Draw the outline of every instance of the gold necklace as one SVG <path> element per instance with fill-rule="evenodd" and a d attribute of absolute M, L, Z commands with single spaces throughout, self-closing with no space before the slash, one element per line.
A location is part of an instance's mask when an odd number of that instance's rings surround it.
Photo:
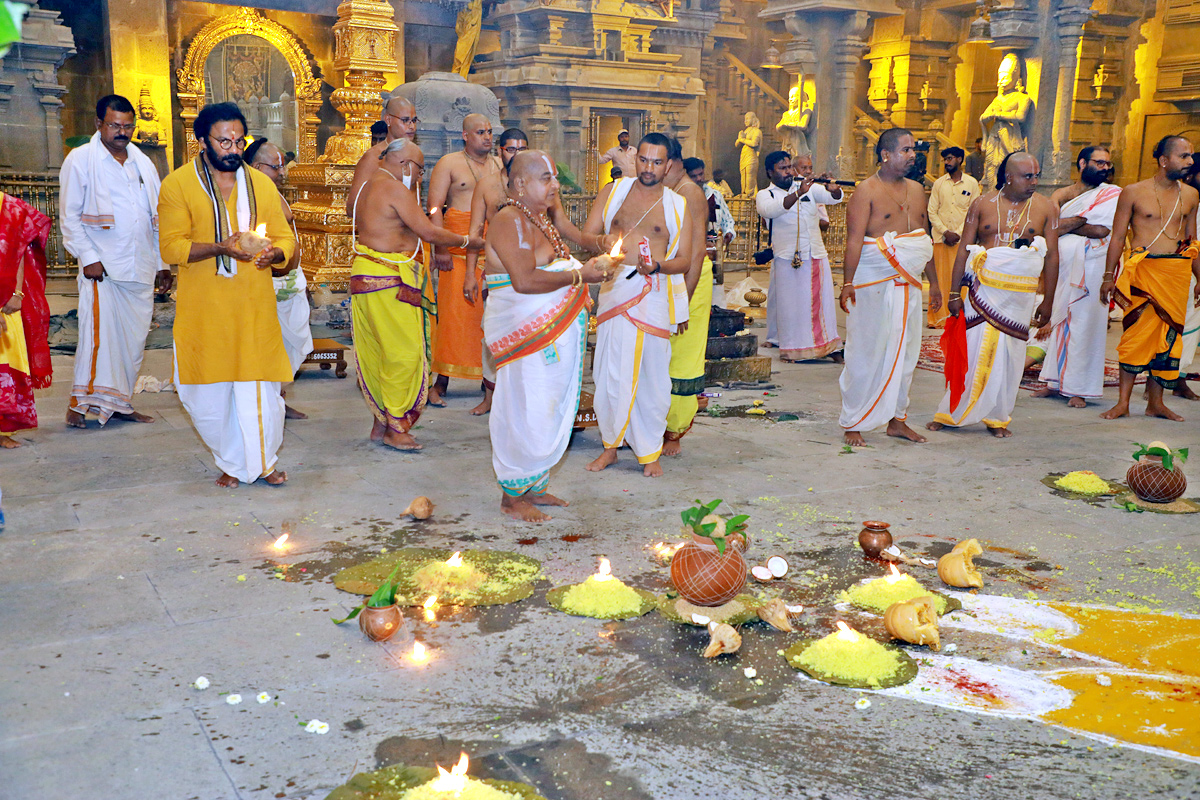
<path fill-rule="evenodd" d="M 1181 187 L 1176 182 L 1177 194 L 1176 202 L 1171 213 L 1164 222 L 1160 236 L 1166 232 L 1172 241 L 1179 241 L 1182 230 L 1183 220 L 1182 215 L 1174 235 L 1167 232 L 1170 223 L 1179 207 L 1179 203 L 1181 196 Z M 1159 212 L 1160 219 L 1163 219 L 1163 208 L 1156 185 L 1152 184 L 1152 188 L 1154 192 Z"/>
<path fill-rule="evenodd" d="M 907 184 L 904 184 L 904 201 L 897 200 L 895 195 L 880 177 L 879 181 L 889 195 L 905 214 L 906 218 L 906 233 L 911 230 L 911 220 L 908 205 L 908 195 Z M 876 175 L 878 179 L 878 172 Z"/>

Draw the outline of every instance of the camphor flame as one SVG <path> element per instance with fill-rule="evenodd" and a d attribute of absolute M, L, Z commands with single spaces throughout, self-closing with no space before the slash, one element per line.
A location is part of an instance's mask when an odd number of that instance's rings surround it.
<path fill-rule="evenodd" d="M 609 559 L 605 558 L 601 558 L 600 560 L 598 572 L 594 577 L 597 582 L 612 580 L 611 569 Z"/>
<path fill-rule="evenodd" d="M 903 578 L 903 574 L 899 572 L 894 563 L 893 564 L 889 564 L 890 572 L 889 576 L 885 576 L 885 579 L 890 585 L 895 583 Z"/>
<path fill-rule="evenodd" d="M 621 255 L 621 249 L 623 242 L 623 237 L 620 237 L 614 244 L 614 245 L 608 254 L 610 257 L 615 259 Z"/>
<path fill-rule="evenodd" d="M 463 751 L 458 762 L 449 772 L 437 764 L 438 777 L 429 784 L 429 788 L 436 792 L 443 793 L 450 793 L 456 796 L 460 796 L 467 786 L 467 772 L 469 761 L 467 754 Z"/>
<path fill-rule="evenodd" d="M 423 603 L 424 615 L 427 621 L 431 622 L 435 620 L 435 610 L 437 603 L 437 595 L 432 595 Z"/>
<path fill-rule="evenodd" d="M 285 532 L 279 537 L 274 541 L 273 547 L 280 550 L 284 549 L 286 543 L 289 538 L 289 533 Z"/>
<path fill-rule="evenodd" d="M 415 641 L 412 653 L 411 658 L 416 664 L 425 663 L 429 658 L 427 650 L 423 644 L 419 641 Z"/>
<path fill-rule="evenodd" d="M 839 640 L 848 642 L 855 641 L 857 633 L 841 620 L 837 620 L 836 624 L 838 628 L 837 636 Z"/>
<path fill-rule="evenodd" d="M 459 567 L 463 565 L 463 560 L 461 556 L 461 552 L 455 552 L 446 562 L 447 565 L 453 567 Z"/>
<path fill-rule="evenodd" d="M 265 223 L 258 225 L 255 230 L 256 235 L 266 238 L 267 227 Z"/>

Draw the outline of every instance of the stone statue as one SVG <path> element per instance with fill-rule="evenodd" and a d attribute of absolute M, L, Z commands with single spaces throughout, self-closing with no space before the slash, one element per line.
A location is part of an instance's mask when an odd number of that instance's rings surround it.
<path fill-rule="evenodd" d="M 753 112 L 747 112 L 744 117 L 745 128 L 739 133 L 735 146 L 741 146 L 739 165 L 741 180 L 742 196 L 754 196 L 757 191 L 757 175 L 759 152 L 762 142 L 761 122 Z"/>
<path fill-rule="evenodd" d="M 782 116 L 776 126 L 782 142 L 782 149 L 786 151 L 793 157 L 812 154 L 808 141 L 815 126 L 815 102 L 809 93 L 804 91 L 800 84 L 790 90 L 788 98 L 789 108 Z"/>
<path fill-rule="evenodd" d="M 157 147 L 162 145 L 162 131 L 159 121 L 157 112 L 153 104 L 147 84 L 143 84 L 139 97 L 138 108 L 138 118 L 132 142 L 140 147 Z"/>
<path fill-rule="evenodd" d="M 1035 108 L 1032 98 L 1025 93 L 1020 81 L 1020 65 L 1017 55 L 1010 53 L 1003 58 L 998 70 L 997 95 L 980 117 L 984 141 L 985 166 L 983 183 L 986 190 L 995 187 L 997 168 L 1008 154 L 1026 149 L 1027 139 Z"/>
<path fill-rule="evenodd" d="M 455 27 L 457 42 L 455 50 L 452 71 L 466 77 L 470 71 L 478 46 L 482 22 L 482 0 L 471 0 L 468 4 L 457 16 Z"/>

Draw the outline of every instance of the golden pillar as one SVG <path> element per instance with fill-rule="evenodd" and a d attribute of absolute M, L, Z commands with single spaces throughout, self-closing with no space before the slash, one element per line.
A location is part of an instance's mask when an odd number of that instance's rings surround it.
<path fill-rule="evenodd" d="M 334 67 L 344 73 L 343 86 L 335 90 L 330 100 L 346 120 L 345 129 L 327 141 L 324 153 L 313 163 L 298 164 L 289 171 L 289 182 L 298 191 L 293 207 L 302 248 L 304 269 L 310 281 L 342 289 L 348 282 L 352 251 L 351 221 L 345 210 L 347 193 L 357 161 L 370 146 L 370 125 L 379 118 L 386 73 L 394 72 L 398 61 L 396 51 L 399 29 L 394 19 L 394 8 L 385 0 L 344 0 L 338 7 L 338 19 L 333 28 L 335 39 Z"/>

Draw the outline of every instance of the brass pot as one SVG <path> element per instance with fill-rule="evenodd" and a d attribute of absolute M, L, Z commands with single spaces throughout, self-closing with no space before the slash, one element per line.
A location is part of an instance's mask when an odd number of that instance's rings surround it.
<path fill-rule="evenodd" d="M 384 641 L 392 637 L 400 628 L 403 622 L 403 615 L 399 607 L 395 604 L 385 607 L 376 607 L 364 606 L 358 617 L 360 629 L 371 641 Z"/>
<path fill-rule="evenodd" d="M 880 558 L 881 552 L 893 544 L 893 539 L 888 529 L 890 525 L 886 522 L 870 520 L 864 522 L 858 538 L 859 543 L 865 556 L 876 559 Z"/>

